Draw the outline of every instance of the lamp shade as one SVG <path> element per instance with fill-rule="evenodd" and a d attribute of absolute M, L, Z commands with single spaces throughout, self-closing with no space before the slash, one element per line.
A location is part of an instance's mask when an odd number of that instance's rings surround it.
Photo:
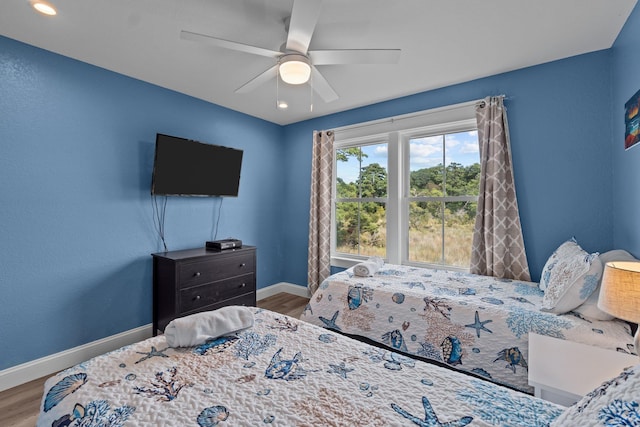
<path fill-rule="evenodd" d="M 281 78 L 285 83 L 297 85 L 306 83 L 309 80 L 311 72 L 310 60 L 305 55 L 297 54 L 287 54 L 280 59 L 279 66 L 279 73 Z"/>
<path fill-rule="evenodd" d="M 602 310 L 618 318 L 635 323 L 640 323 L 640 262 L 625 261 L 606 262 L 603 274 L 598 303 L 598 307 Z"/>

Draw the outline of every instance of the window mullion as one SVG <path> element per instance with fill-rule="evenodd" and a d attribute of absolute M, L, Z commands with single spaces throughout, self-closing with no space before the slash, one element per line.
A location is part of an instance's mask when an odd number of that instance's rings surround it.
<path fill-rule="evenodd" d="M 441 202 L 441 258 L 440 262 L 444 264 L 445 262 L 445 212 L 446 204 L 443 199 Z M 446 181 L 447 183 L 446 162 L 446 152 L 445 137 L 446 136 L 442 135 L 442 150 L 443 180 L 443 184 L 442 193 L 445 198 L 448 196 L 447 192 L 447 188 Z"/>
<path fill-rule="evenodd" d="M 400 144 L 399 132 L 391 132 L 388 136 L 388 179 L 387 228 L 387 256 L 388 262 L 395 264 L 402 264 L 402 246 L 403 214 L 401 210 L 402 200 L 402 152 Z"/>
<path fill-rule="evenodd" d="M 359 147 L 359 163 L 358 196 L 359 200 L 357 206 L 358 206 L 357 213 L 357 237 L 358 245 L 357 254 L 362 256 L 362 235 L 361 218 L 363 205 L 361 200 L 362 198 L 362 185 L 363 181 L 362 174 L 362 147 Z"/>
<path fill-rule="evenodd" d="M 401 173 L 398 174 L 401 181 L 400 190 L 401 192 L 398 196 L 398 207 L 401 214 L 399 224 L 399 234 L 398 238 L 400 247 L 400 252 L 399 254 L 402 264 L 408 263 L 409 253 L 409 208 L 410 204 L 409 199 L 411 195 L 410 192 L 410 137 L 403 133 L 398 144 L 400 151 L 400 157 Z"/>

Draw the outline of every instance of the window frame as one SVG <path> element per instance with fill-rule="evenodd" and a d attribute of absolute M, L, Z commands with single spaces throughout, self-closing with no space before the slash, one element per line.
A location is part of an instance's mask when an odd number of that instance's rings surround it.
<path fill-rule="evenodd" d="M 447 265 L 408 261 L 408 238 L 403 231 L 408 229 L 409 207 L 409 167 L 410 157 L 409 142 L 412 138 L 478 130 L 475 115 L 475 106 L 479 100 L 463 103 L 334 129 L 335 135 L 333 157 L 331 208 L 331 266 L 347 268 L 369 258 L 365 256 L 336 252 L 337 235 L 335 214 L 337 201 L 352 201 L 356 202 L 379 201 L 380 198 L 344 199 L 337 199 L 336 185 L 337 181 L 336 152 L 340 149 L 358 146 L 387 143 L 388 156 L 387 173 L 388 180 L 386 204 L 387 224 L 386 261 L 390 263 L 426 267 L 442 268 L 457 271 L 469 271 L 466 269 Z"/>

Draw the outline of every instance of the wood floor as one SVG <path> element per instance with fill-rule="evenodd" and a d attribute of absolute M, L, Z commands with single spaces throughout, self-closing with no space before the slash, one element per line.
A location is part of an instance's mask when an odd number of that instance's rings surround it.
<path fill-rule="evenodd" d="M 47 377 L 43 377 L 5 391 L 0 393 L 0 426 L 5 427 L 33 427 L 36 423 L 43 390 L 43 386 Z M 296 318 L 299 318 L 308 302 L 308 298 L 298 296 L 286 293 L 280 293 L 259 301 L 257 306 Z"/>
<path fill-rule="evenodd" d="M 287 293 L 279 293 L 268 298 L 258 301 L 258 307 L 264 308 L 273 311 L 293 317 L 298 318 L 300 317 L 309 300 L 310 299 Z"/>

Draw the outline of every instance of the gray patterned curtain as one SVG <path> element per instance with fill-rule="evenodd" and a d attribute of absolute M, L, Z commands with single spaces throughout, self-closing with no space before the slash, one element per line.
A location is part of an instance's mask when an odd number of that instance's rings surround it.
<path fill-rule="evenodd" d="M 330 273 L 330 247 L 331 225 L 331 199 L 333 164 L 334 133 L 330 131 L 314 131 L 313 140 L 311 183 L 310 212 L 308 262 L 308 289 L 313 294 L 322 282 Z"/>
<path fill-rule="evenodd" d="M 476 220 L 474 230 L 470 269 L 471 273 L 526 281 L 531 281 L 524 244 L 516 196 L 510 147 L 507 118 L 502 96 L 486 98 L 476 106 L 481 164 L 480 186 Z"/>

